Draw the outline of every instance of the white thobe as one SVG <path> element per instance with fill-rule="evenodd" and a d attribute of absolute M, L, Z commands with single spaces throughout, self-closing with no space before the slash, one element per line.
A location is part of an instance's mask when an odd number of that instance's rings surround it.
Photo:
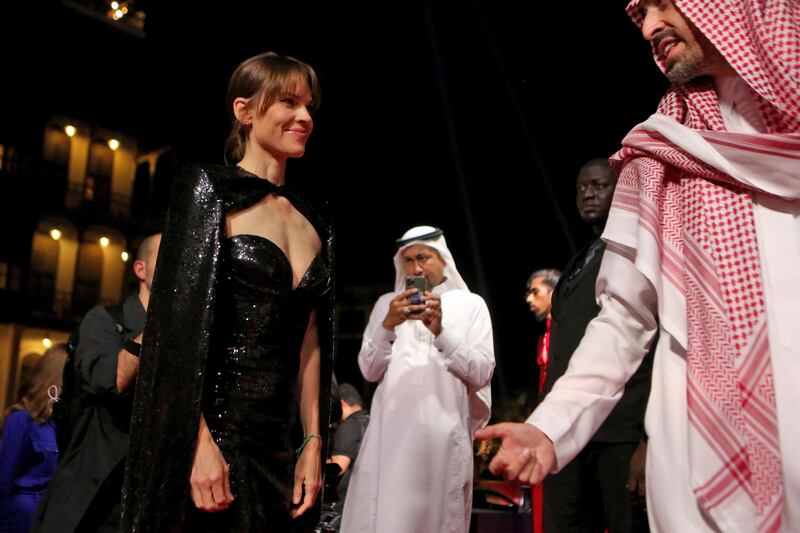
<path fill-rule="evenodd" d="M 384 294 L 377 302 L 371 314 L 358 358 L 362 373 L 367 381 L 380 381 L 372 401 L 370 420 L 352 476 L 343 513 L 341 533 L 466 533 L 469 527 L 472 491 L 472 432 L 487 421 L 484 413 L 470 412 L 471 392 L 489 385 L 495 364 L 491 321 L 486 304 L 480 296 L 463 290 L 450 290 L 441 295 L 443 330 L 436 339 L 420 320 L 408 320 L 390 332 L 381 326 L 395 293 Z"/>
<path fill-rule="evenodd" d="M 554 443 L 559 469 L 576 456 L 601 424 L 621 396 L 625 383 L 638 367 L 657 328 L 660 334 L 655 354 L 651 392 L 644 424 L 649 438 L 646 470 L 648 511 L 651 530 L 655 533 L 722 531 L 746 533 L 757 530 L 751 516 L 731 514 L 724 523 L 712 524 L 699 509 L 690 481 L 687 396 L 686 339 L 676 337 L 673 332 L 686 330 L 685 324 L 669 324 L 670 317 L 663 316 L 664 299 L 673 297 L 665 291 L 660 299 L 655 288 L 631 261 L 617 254 L 606 252 L 598 275 L 597 291 L 601 312 L 588 326 L 584 338 L 570 361 L 569 369 L 527 421 L 541 429 Z M 782 531 L 800 531 L 800 441 L 800 424 L 797 417 L 800 410 L 800 288 L 800 202 L 761 193 L 753 196 L 767 314 L 772 368 L 774 377 L 782 460 L 784 500 Z M 759 130 L 758 116 L 746 85 L 737 77 L 718 81 L 721 110 L 728 132 L 755 133 Z M 625 214 L 611 212 L 604 239 L 616 240 L 614 218 Z"/>

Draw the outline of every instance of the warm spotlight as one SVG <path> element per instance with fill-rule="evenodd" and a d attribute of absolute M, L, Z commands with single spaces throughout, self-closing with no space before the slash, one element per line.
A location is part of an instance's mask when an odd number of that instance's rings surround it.
<path fill-rule="evenodd" d="M 58 229 L 54 228 L 52 229 L 51 229 L 49 233 L 52 239 L 57 241 L 61 238 L 62 234 L 62 232 Z"/>
<path fill-rule="evenodd" d="M 106 237 L 101 237 L 99 240 L 99 245 L 100 243 L 101 247 L 106 248 L 109 246 L 110 242 L 110 240 Z"/>
<path fill-rule="evenodd" d="M 42 341 L 43 345 L 48 349 L 51 348 L 52 344 L 52 340 L 48 337 L 46 336 Z"/>
<path fill-rule="evenodd" d="M 116 151 L 120 146 L 120 142 L 116 139 L 109 139 L 108 141 L 108 145 L 111 150 Z"/>
<path fill-rule="evenodd" d="M 121 259 L 122 257 L 123 262 L 127 262 L 129 258 L 129 255 L 127 251 L 123 251 L 121 254 Z"/>
<path fill-rule="evenodd" d="M 66 125 L 64 129 L 65 133 L 71 138 L 72 137 L 76 134 L 77 130 L 73 125 Z"/>

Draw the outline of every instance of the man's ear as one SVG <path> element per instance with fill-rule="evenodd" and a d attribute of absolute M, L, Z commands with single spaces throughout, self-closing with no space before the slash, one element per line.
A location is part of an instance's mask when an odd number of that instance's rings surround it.
<path fill-rule="evenodd" d="M 140 282 L 144 282 L 146 279 L 146 262 L 139 260 L 135 260 L 133 264 L 133 269 L 135 274 L 137 278 Z"/>
<path fill-rule="evenodd" d="M 237 120 L 245 126 L 249 126 L 252 124 L 253 112 L 249 105 L 249 99 L 241 97 L 237 97 L 233 102 L 233 113 Z"/>

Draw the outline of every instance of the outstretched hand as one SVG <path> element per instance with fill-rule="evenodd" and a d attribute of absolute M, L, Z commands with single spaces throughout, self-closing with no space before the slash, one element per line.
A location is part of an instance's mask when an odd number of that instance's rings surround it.
<path fill-rule="evenodd" d="M 556 463 L 556 459 L 554 445 L 546 435 L 533 425 L 522 423 L 501 423 L 483 428 L 475 432 L 475 438 L 481 440 L 502 439 L 501 447 L 491 462 L 489 467 L 491 472 L 497 475 L 502 474 L 507 480 L 517 480 L 528 485 L 535 485 L 541 482 L 553 469 Z"/>

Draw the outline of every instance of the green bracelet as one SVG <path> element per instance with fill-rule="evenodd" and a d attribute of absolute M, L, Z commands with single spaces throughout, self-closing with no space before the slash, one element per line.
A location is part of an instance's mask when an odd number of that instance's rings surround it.
<path fill-rule="evenodd" d="M 299 448 L 295 451 L 296 457 L 299 457 L 307 443 L 313 438 L 319 438 L 321 441 L 321 436 L 317 434 L 308 434 L 304 439 L 302 443 Z"/>

